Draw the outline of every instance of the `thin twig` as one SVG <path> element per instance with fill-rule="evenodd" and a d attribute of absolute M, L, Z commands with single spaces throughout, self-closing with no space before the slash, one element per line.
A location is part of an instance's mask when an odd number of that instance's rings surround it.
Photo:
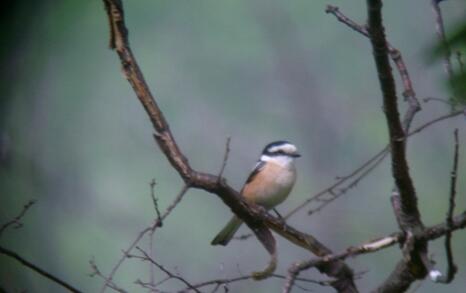
<path fill-rule="evenodd" d="M 14 259 L 30 269 L 59 285 L 71 292 L 73 292 L 80 293 L 81 291 L 54 275 L 37 266 L 25 259 L 21 256 L 14 252 L 1 246 L 0 247 L 0 253 Z"/>
<path fill-rule="evenodd" d="M 386 147 L 380 151 L 365 162 L 360 166 L 347 175 L 338 177 L 337 176 L 338 180 L 331 185 L 313 195 L 287 213 L 284 217 L 286 219 L 290 218 L 291 216 L 295 214 L 310 203 L 318 199 L 327 194 L 332 194 L 336 188 L 343 184 L 349 179 L 359 174 L 368 167 L 372 168 L 376 166 L 380 163 L 379 159 L 385 156 L 389 148 Z M 358 182 L 362 179 L 359 176 L 356 180 L 352 181 L 349 185 L 350 186 L 354 184 L 354 182 Z"/>
<path fill-rule="evenodd" d="M 345 182 L 348 179 L 356 175 L 366 167 L 376 160 L 376 163 L 371 166 L 360 176 L 346 187 L 342 190 L 346 190 L 354 186 L 381 163 L 384 159 L 379 159 L 379 156 L 386 157 L 386 148 L 370 159 L 360 167 L 350 174 L 342 178 L 331 186 L 319 192 L 306 200 L 291 211 L 285 216 L 286 219 L 294 214 L 310 203 L 315 200 L 320 200 L 321 197 L 327 194 L 333 195 L 330 199 L 324 200 L 324 203 L 315 209 L 309 211 L 308 214 L 311 214 L 322 209 L 324 207 L 345 193 L 346 192 L 339 192 L 338 196 L 334 196 L 334 189 Z M 421 110 L 420 104 L 416 96 L 411 80 L 410 76 L 401 54 L 400 51 L 387 42 L 387 47 L 391 57 L 398 70 L 404 86 L 403 96 L 407 99 L 409 106 L 403 119 L 403 128 L 406 134 L 408 131 L 416 113 Z M 366 27 L 358 24 L 343 14 L 337 6 L 327 5 L 326 12 L 335 16 L 337 20 L 345 24 L 352 29 L 367 37 L 370 37 Z M 241 235 L 241 239 L 247 238 L 245 235 Z"/>
<path fill-rule="evenodd" d="M 274 239 L 270 228 L 294 244 L 309 250 L 319 255 L 331 250 L 310 235 L 299 231 L 284 223 L 278 221 L 250 204 L 236 191 L 223 180 L 218 180 L 217 176 L 192 169 L 187 159 L 179 148 L 170 129 L 169 125 L 147 84 L 129 45 L 128 30 L 125 24 L 124 11 L 121 0 L 103 0 L 111 28 L 110 47 L 115 50 L 119 57 L 123 72 L 133 89 L 137 97 L 143 106 L 155 130 L 154 137 L 159 147 L 171 165 L 178 173 L 185 183 L 192 187 L 216 194 L 240 218 L 252 229 L 257 238 L 271 256 L 271 260 L 275 259 L 276 253 Z M 336 284 L 353 291 L 357 290 L 354 283 L 351 269 L 344 263 L 332 263 L 321 270 L 329 276 L 338 278 Z M 272 260 L 264 271 L 269 271 L 273 269 Z"/>
<path fill-rule="evenodd" d="M 156 213 L 157 216 L 156 221 L 158 227 L 162 227 L 163 225 L 163 221 L 162 221 L 160 212 L 158 204 L 158 200 L 155 195 L 155 188 L 156 182 L 154 178 L 150 183 L 150 193 Z M 154 257 L 155 254 L 154 249 L 154 234 L 155 230 L 152 230 L 149 234 L 149 249 L 151 257 Z M 155 280 L 155 269 L 154 265 L 151 263 L 149 264 L 150 284 L 154 284 Z"/>
<path fill-rule="evenodd" d="M 21 221 L 20 221 L 35 202 L 35 200 L 29 200 L 23 207 L 21 211 L 17 216 L 3 224 L 0 228 L 0 238 L 2 234 L 9 226 L 15 225 L 14 229 L 15 228 L 20 228 L 22 225 Z"/>
<path fill-rule="evenodd" d="M 299 272 L 315 267 L 321 266 L 329 262 L 333 262 L 337 260 L 343 260 L 349 257 L 354 257 L 358 255 L 373 253 L 405 241 L 405 234 L 402 232 L 396 232 L 391 234 L 362 244 L 355 246 L 350 246 L 341 252 L 333 254 L 329 254 L 321 257 L 315 258 L 305 261 L 301 261 L 297 262 L 290 267 L 288 271 L 287 281 L 284 286 L 283 292 L 289 292 L 290 288 L 293 286 L 294 278 L 299 275 Z M 430 241 L 441 237 L 458 229 L 464 229 L 466 226 L 466 211 L 462 214 L 451 218 L 451 223 L 446 222 L 426 228 L 422 233 L 415 236 L 413 235 L 412 242 L 421 240 L 424 241 Z"/>
<path fill-rule="evenodd" d="M 95 262 L 95 259 L 93 258 L 92 257 L 89 261 L 92 271 L 89 275 L 91 277 L 93 277 L 97 276 L 104 280 L 105 280 L 106 284 L 107 287 L 112 289 L 115 291 L 122 293 L 126 293 L 128 292 L 124 289 L 118 286 L 114 281 L 110 279 L 102 273 Z"/>
<path fill-rule="evenodd" d="M 158 204 L 158 200 L 155 195 L 155 188 L 156 182 L 154 178 L 150 183 L 150 192 L 151 198 L 153 202 L 154 208 L 156 212 L 157 218 L 157 223 L 158 227 L 162 227 L 163 226 L 163 222 L 161 218 L 161 215 Z"/>
<path fill-rule="evenodd" d="M 322 201 L 326 204 L 331 203 L 321 199 L 327 194 L 335 196 L 335 189 L 352 177 L 358 174 L 367 167 L 371 169 L 375 168 L 387 154 L 389 146 L 388 144 L 387 146 L 369 159 L 369 160 L 346 176 L 337 177 L 338 180 L 330 186 L 318 192 L 310 197 L 286 214 L 283 218 L 287 219 L 309 204 L 315 201 Z M 438 117 L 427 122 L 410 131 L 406 137 L 410 137 L 419 133 L 431 126 L 437 123 L 457 116 L 466 114 L 466 109 L 460 109 Z M 252 234 L 244 234 L 233 238 L 237 240 L 246 240 L 253 236 Z M 361 175 L 349 183 L 346 187 L 352 186 L 361 180 Z M 366 174 L 369 170 L 364 171 Z M 331 197 L 328 201 L 332 201 Z"/>
<path fill-rule="evenodd" d="M 449 105 L 450 106 L 452 106 L 452 103 L 449 101 L 441 98 L 431 97 L 427 97 L 422 100 L 424 101 L 422 102 L 427 103 L 431 101 L 434 101 Z"/>
<path fill-rule="evenodd" d="M 318 212 L 324 208 L 329 204 L 335 200 L 339 198 L 345 194 L 351 189 L 357 186 L 358 183 L 362 180 L 376 168 L 385 158 L 388 154 L 388 148 L 385 148 L 383 154 L 383 155 L 378 158 L 371 166 L 366 169 L 357 177 L 345 187 L 338 189 L 338 192 L 333 192 L 333 190 L 329 190 L 331 197 L 330 199 L 319 199 L 323 202 L 320 205 L 308 211 L 308 216 Z"/>
<path fill-rule="evenodd" d="M 166 210 L 160 218 L 155 220 L 152 226 L 147 227 L 140 232 L 127 249 L 123 251 L 123 255 L 118 261 L 112 269 L 101 289 L 100 292 L 104 293 L 108 286 L 109 282 L 111 282 L 114 276 L 117 271 L 127 258 L 128 254 L 133 250 L 146 233 L 150 232 L 154 232 L 159 226 L 159 221 L 163 221 L 180 202 L 183 197 L 189 188 L 189 186 L 185 185 L 178 194 L 170 206 Z"/>
<path fill-rule="evenodd" d="M 425 123 L 411 131 L 410 131 L 406 137 L 409 137 L 422 131 L 426 128 L 441 121 L 461 115 L 466 115 L 466 108 L 463 108 L 438 117 Z"/>
<path fill-rule="evenodd" d="M 218 180 L 222 180 L 223 173 L 227 163 L 230 150 L 230 147 L 231 137 L 228 137 L 226 141 L 224 157 L 223 159 L 221 168 L 219 173 L 217 177 L 218 177 Z"/>
<path fill-rule="evenodd" d="M 449 202 L 449 207 L 447 213 L 446 220 L 447 226 L 450 230 L 453 225 L 453 215 L 455 206 L 456 186 L 458 171 L 459 149 L 458 129 L 455 129 L 454 134 L 454 154 L 453 165 L 451 173 L 450 191 Z M 453 280 L 455 275 L 457 271 L 457 267 L 454 262 L 452 250 L 451 246 L 451 242 L 452 232 L 449 230 L 445 235 L 445 247 L 447 259 L 447 272 L 445 276 L 438 277 L 435 281 L 441 283 L 448 284 Z"/>
<path fill-rule="evenodd" d="M 431 5 L 434 13 L 435 21 L 435 27 L 437 36 L 440 42 L 444 49 L 444 60 L 443 58 L 444 69 L 450 81 L 451 81 L 454 75 L 451 62 L 451 50 L 446 37 L 443 18 L 441 10 L 439 4 L 439 0 L 431 0 Z"/>
<path fill-rule="evenodd" d="M 200 291 L 189 282 L 185 279 L 177 274 L 175 274 L 171 272 L 152 258 L 143 250 L 139 247 L 135 247 L 142 255 L 143 256 L 134 255 L 130 255 L 128 256 L 132 258 L 132 257 L 140 259 L 144 261 L 148 261 L 155 265 L 156 266 L 168 276 L 173 279 L 176 279 L 180 281 L 186 285 L 189 289 L 193 290 L 198 293 L 202 293 Z"/>
<path fill-rule="evenodd" d="M 392 60 L 396 66 L 402 80 L 404 88 L 403 96 L 408 99 L 409 105 L 415 110 L 414 113 L 421 110 L 420 105 L 416 98 L 416 96 L 411 80 L 409 73 L 401 55 L 400 51 L 393 46 L 387 41 L 387 48 L 389 53 Z M 369 38 L 369 33 L 366 26 L 360 25 L 355 22 L 343 14 L 337 6 L 327 5 L 325 12 L 334 15 L 338 20 L 357 32 Z"/>
<path fill-rule="evenodd" d="M 252 279 L 252 276 L 241 276 L 229 278 L 215 279 L 198 283 L 192 286 L 198 289 L 203 287 L 212 286 L 218 286 L 225 285 L 241 281 L 250 280 Z M 304 278 L 296 278 L 296 281 L 301 281 L 299 282 L 314 284 L 322 286 L 329 286 L 332 281 L 323 281 L 315 280 Z M 286 279 L 286 276 L 278 274 L 273 274 L 269 277 L 280 279 Z M 190 289 L 189 287 L 178 291 L 178 293 L 182 293 L 186 292 Z M 213 291 L 214 293 L 216 288 L 215 287 Z"/>
<path fill-rule="evenodd" d="M 369 159 L 369 160 L 365 162 L 359 167 L 346 176 L 338 177 L 338 180 L 330 186 L 318 192 L 307 199 L 289 212 L 284 216 L 285 220 L 289 218 L 310 203 L 317 199 L 318 199 L 327 194 L 335 193 L 334 190 L 349 179 L 357 175 L 366 168 L 370 169 L 374 169 L 382 161 L 380 157 L 385 157 L 388 151 L 389 146 L 387 146 Z M 419 133 L 429 127 L 439 122 L 461 115 L 466 115 L 466 109 L 459 109 L 431 120 L 419 126 L 413 130 L 408 133 L 403 139 L 405 139 Z M 361 180 L 361 175 L 354 180 L 347 186 L 353 186 Z M 247 235 L 242 235 L 240 239 L 249 238 L 245 236 Z M 366 173 L 366 171 L 362 173 Z"/>

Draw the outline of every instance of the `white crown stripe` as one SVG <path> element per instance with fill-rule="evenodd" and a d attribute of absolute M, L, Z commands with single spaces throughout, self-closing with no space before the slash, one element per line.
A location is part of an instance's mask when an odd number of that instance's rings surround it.
<path fill-rule="evenodd" d="M 268 149 L 268 150 L 270 153 L 274 153 L 277 152 L 282 151 L 286 153 L 294 153 L 298 150 L 297 149 L 294 145 L 288 143 L 286 144 L 274 146 Z"/>

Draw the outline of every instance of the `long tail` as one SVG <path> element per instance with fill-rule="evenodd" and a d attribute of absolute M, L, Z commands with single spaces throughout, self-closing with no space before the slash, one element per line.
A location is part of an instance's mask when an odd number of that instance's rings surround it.
<path fill-rule="evenodd" d="M 223 246 L 227 245 L 241 225 L 243 223 L 242 220 L 234 216 L 228 223 L 217 235 L 212 241 L 211 244 L 214 245 L 223 245 Z"/>

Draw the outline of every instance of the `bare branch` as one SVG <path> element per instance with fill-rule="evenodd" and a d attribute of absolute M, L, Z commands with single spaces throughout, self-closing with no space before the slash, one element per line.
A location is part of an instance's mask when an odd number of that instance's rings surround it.
<path fill-rule="evenodd" d="M 388 59 L 387 50 L 387 44 L 383 27 L 381 9 L 383 3 L 379 0 L 367 0 L 369 33 L 381 89 L 383 97 L 384 110 L 388 126 L 390 141 L 390 147 L 392 155 L 392 175 L 395 181 L 396 186 L 399 190 L 401 199 L 401 210 L 402 214 L 399 216 L 402 230 L 415 230 L 422 229 L 422 224 L 417 206 L 417 199 L 415 189 L 410 175 L 405 153 L 404 138 L 404 133 L 399 116 L 395 83 L 393 77 Z"/>
<path fill-rule="evenodd" d="M 449 101 L 442 98 L 431 97 L 427 97 L 423 99 L 423 102 L 427 103 L 433 101 L 439 102 L 447 105 L 452 106 L 452 103 Z"/>
<path fill-rule="evenodd" d="M 158 205 L 158 200 L 155 195 L 155 188 L 156 182 L 154 178 L 150 183 L 150 192 L 151 198 L 153 202 L 154 208 L 156 212 L 157 218 L 157 227 L 162 227 L 163 225 L 163 220 L 162 222 L 160 211 Z"/>
<path fill-rule="evenodd" d="M 458 170 L 459 150 L 458 129 L 455 129 L 454 134 L 454 154 L 453 165 L 451 173 L 450 192 L 449 202 L 449 206 L 446 218 L 446 223 L 448 228 L 451 229 L 453 225 L 453 216 L 455 205 L 456 185 Z M 457 271 L 457 267 L 454 262 L 451 244 L 452 231 L 450 229 L 445 235 L 445 247 L 447 259 L 447 272 L 445 276 L 440 276 L 433 280 L 439 283 L 443 283 L 448 284 L 453 280 L 455 275 Z"/>
<path fill-rule="evenodd" d="M 287 277 L 283 292 L 290 292 L 294 281 L 301 271 L 321 266 L 329 262 L 333 262 L 339 260 L 343 260 L 349 257 L 354 257 L 363 254 L 373 253 L 392 246 L 396 244 L 405 242 L 405 234 L 402 232 L 396 232 L 384 237 L 380 238 L 355 246 L 351 246 L 339 253 L 326 255 L 321 257 L 295 263 L 289 268 Z M 427 228 L 420 234 L 414 237 L 410 242 L 414 243 L 417 241 L 428 241 L 433 240 L 453 232 L 458 229 L 464 229 L 466 226 L 466 211 L 462 214 L 451 218 L 451 222 L 449 224 L 448 220 L 444 223 Z M 400 267 L 400 269 L 404 269 L 404 267 Z M 410 272 L 405 270 L 408 274 Z"/>
<path fill-rule="evenodd" d="M 324 196 L 328 194 L 335 195 L 336 188 L 343 184 L 348 180 L 361 173 L 364 174 L 359 176 L 354 180 L 347 185 L 346 190 L 350 186 L 354 186 L 365 176 L 367 172 L 362 172 L 368 168 L 372 170 L 374 168 L 382 161 L 381 158 L 385 157 L 389 147 L 385 147 L 384 149 L 380 151 L 365 162 L 359 167 L 354 170 L 349 174 L 345 176 L 338 177 L 336 182 L 335 182 L 330 186 L 316 193 L 294 208 L 284 216 L 285 220 L 289 218 L 295 214 L 303 208 L 312 202 L 320 199 Z M 330 203 L 331 199 L 330 201 L 326 204 Z M 338 192 L 341 196 L 340 192 Z"/>
<path fill-rule="evenodd" d="M 441 116 L 432 120 L 431 120 L 420 126 L 408 133 L 407 137 L 409 137 L 422 131 L 428 127 L 439 122 L 461 115 L 466 115 L 466 108 L 464 108 L 449 113 Z"/>
<path fill-rule="evenodd" d="M 29 200 L 23 207 L 20 213 L 15 217 L 12 220 L 8 221 L 1 226 L 0 229 L 0 237 L 7 228 L 13 225 L 15 225 L 14 228 L 20 228 L 22 225 L 21 220 L 27 212 L 35 202 L 35 200 Z"/>
<path fill-rule="evenodd" d="M 124 22 L 124 14 L 121 0 L 103 0 L 108 16 L 111 29 L 111 48 L 115 49 L 120 59 L 125 75 L 146 111 L 156 132 L 154 137 L 162 151 L 173 167 L 190 187 L 199 188 L 218 195 L 231 210 L 248 225 L 270 254 L 273 260 L 275 254 L 271 252 L 275 245 L 271 240 L 273 236 L 268 228 L 272 229 L 290 241 L 303 247 L 314 250 L 319 253 L 330 250 L 318 241 L 306 242 L 311 236 L 298 231 L 281 222 L 248 203 L 233 189 L 223 181 L 213 175 L 199 172 L 192 169 L 187 160 L 178 147 L 161 110 L 158 106 L 145 81 L 136 60 L 131 51 L 128 39 L 128 32 Z M 329 275 L 333 275 L 343 272 L 344 277 L 340 282 L 355 291 L 355 286 L 352 280 L 352 272 L 345 264 L 335 264 L 327 266 L 324 271 Z M 295 233 L 288 233 L 289 229 Z"/>
<path fill-rule="evenodd" d="M 157 216 L 156 221 L 156 227 L 162 227 L 163 225 L 163 220 L 162 220 L 160 211 L 158 205 L 158 200 L 155 195 L 155 188 L 156 182 L 154 178 L 150 183 L 150 193 L 156 213 Z M 155 230 L 151 230 L 149 234 L 149 249 L 151 257 L 154 257 L 154 247 L 153 243 L 154 239 L 154 234 Z M 150 279 L 150 283 L 154 285 L 155 279 L 155 270 L 154 266 L 151 262 L 149 266 Z"/>
<path fill-rule="evenodd" d="M 217 279 L 201 282 L 192 286 L 198 289 L 203 287 L 212 286 L 216 286 L 213 291 L 215 292 L 215 288 L 218 286 L 225 285 L 241 281 L 250 280 L 252 279 L 252 276 L 239 276 L 237 277 Z M 318 285 L 323 286 L 329 286 L 332 281 L 324 281 L 314 280 L 305 278 L 301 278 L 297 277 L 296 281 Z M 271 277 L 279 279 L 285 279 L 288 277 L 283 275 L 277 274 L 272 274 Z M 178 293 L 187 292 L 189 289 L 189 287 L 178 291 Z"/>
<path fill-rule="evenodd" d="M 0 247 L 0 254 L 2 254 L 14 259 L 19 262 L 26 267 L 32 270 L 46 278 L 61 286 L 71 292 L 80 293 L 81 291 L 77 289 L 68 283 L 54 275 L 35 265 L 14 252 L 1 246 Z"/>
<path fill-rule="evenodd" d="M 435 19 L 435 27 L 437 36 L 443 48 L 445 53 L 443 61 L 444 65 L 444 69 L 450 81 L 451 81 L 454 75 L 451 62 L 451 50 L 446 38 L 442 13 L 439 4 L 439 0 L 431 0 L 431 4 Z"/>
<path fill-rule="evenodd" d="M 112 280 L 115 274 L 120 267 L 128 257 L 128 255 L 145 235 L 149 232 L 153 233 L 160 226 L 160 222 L 162 222 L 181 201 L 183 197 L 188 190 L 190 186 L 185 185 L 178 194 L 170 206 L 169 205 L 163 215 L 155 220 L 152 226 L 147 227 L 140 232 L 127 249 L 123 251 L 123 254 L 111 271 L 107 278 L 105 278 L 105 282 L 101 288 L 100 292 L 105 292 L 106 288 L 109 287 L 109 284 Z"/>
<path fill-rule="evenodd" d="M 115 284 L 115 282 L 108 277 L 105 276 L 100 270 L 95 262 L 95 259 L 93 258 L 92 257 L 89 261 L 92 271 L 92 272 L 88 275 L 92 277 L 97 276 L 104 280 L 105 280 L 106 286 L 107 287 L 112 289 L 115 291 L 122 293 L 127 293 L 127 291 Z"/>
<path fill-rule="evenodd" d="M 344 187 L 340 188 L 336 191 L 328 190 L 328 193 L 332 196 L 328 199 L 319 198 L 319 201 L 321 201 L 320 205 L 308 211 L 308 215 L 310 215 L 321 210 L 325 207 L 330 203 L 339 198 L 346 193 L 351 189 L 357 186 L 358 183 L 362 180 L 376 168 L 385 158 L 389 152 L 388 153 L 388 147 L 381 151 L 381 156 L 379 156 L 375 162 L 367 168 L 358 176 L 348 184 Z"/>
<path fill-rule="evenodd" d="M 311 214 L 320 210 L 333 201 L 346 193 L 347 190 L 353 187 L 368 174 L 378 166 L 382 162 L 386 155 L 386 148 L 370 159 L 360 167 L 347 176 L 337 179 L 339 180 L 329 187 L 319 192 L 306 200 L 291 211 L 285 216 L 286 220 L 288 218 L 310 203 L 316 200 L 320 201 L 322 196 L 329 194 L 332 196 L 328 199 L 322 200 L 324 202 L 316 208 L 309 210 L 308 214 Z M 403 118 L 403 130 L 407 133 L 416 113 L 421 110 L 420 104 L 416 96 L 411 80 L 410 76 L 401 54 L 400 51 L 387 42 L 387 47 L 391 58 L 397 68 L 404 85 L 404 89 L 403 96 L 407 99 L 409 106 Z M 366 27 L 358 24 L 343 14 L 337 6 L 327 5 L 326 12 L 335 16 L 337 20 L 345 24 L 352 29 L 367 37 L 370 37 Z M 347 180 L 361 172 L 365 167 L 369 168 L 365 171 L 346 187 L 335 193 L 335 188 L 342 184 Z M 373 161 L 377 161 L 369 167 L 368 167 Z M 241 238 L 242 239 L 246 238 L 244 234 Z"/>
<path fill-rule="evenodd" d="M 401 54 L 399 50 L 394 47 L 387 41 L 386 45 L 389 53 L 392 60 L 396 66 L 402 80 L 404 88 L 403 96 L 407 99 L 410 107 L 405 115 L 404 122 L 404 128 L 409 130 L 409 126 L 414 117 L 415 113 L 421 110 L 421 108 L 416 96 L 411 80 L 410 76 L 404 61 Z M 337 20 L 345 24 L 352 29 L 369 38 L 369 33 L 366 27 L 358 24 L 340 12 L 339 8 L 331 5 L 327 5 L 326 12 L 331 14 L 335 16 Z"/>
<path fill-rule="evenodd" d="M 221 180 L 223 175 L 224 170 L 226 166 L 230 150 L 230 147 L 231 137 L 228 137 L 226 142 L 225 151 L 225 152 L 221 168 L 219 173 L 217 177 L 218 177 L 218 180 Z"/>
<path fill-rule="evenodd" d="M 422 232 L 424 228 L 418 208 L 416 192 L 410 175 L 405 153 L 404 130 L 400 120 L 397 102 L 396 88 L 390 65 L 388 58 L 388 51 L 384 28 L 382 22 L 382 4 L 381 0 L 367 0 L 368 14 L 368 30 L 373 50 L 373 53 L 383 97 L 384 112 L 386 117 L 389 133 L 392 164 L 392 175 L 394 179 L 397 191 L 400 195 L 396 199 L 400 201 L 399 205 L 400 209 L 394 209 L 398 224 L 403 231 L 414 236 Z M 418 241 L 412 246 L 404 246 L 404 256 L 409 255 L 409 258 L 403 259 L 389 277 L 379 289 L 382 291 L 391 291 L 387 287 L 399 286 L 399 291 L 406 290 L 414 280 L 424 278 L 427 272 L 423 259 L 426 259 L 427 247 L 427 242 L 423 241 Z"/>
<path fill-rule="evenodd" d="M 140 259 L 144 261 L 149 261 L 162 271 L 169 277 L 180 281 L 186 285 L 190 289 L 196 292 L 201 293 L 200 291 L 184 278 L 179 276 L 178 274 L 175 274 L 171 272 L 163 266 L 158 263 L 152 258 L 143 250 L 139 247 L 135 247 L 142 255 L 143 256 L 133 255 L 128 255 L 129 258 L 136 258 Z"/>

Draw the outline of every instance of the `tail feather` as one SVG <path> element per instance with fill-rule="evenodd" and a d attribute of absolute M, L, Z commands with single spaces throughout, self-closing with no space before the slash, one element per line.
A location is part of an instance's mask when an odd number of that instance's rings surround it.
<path fill-rule="evenodd" d="M 241 225 L 243 223 L 242 220 L 234 216 L 228 223 L 217 235 L 212 241 L 211 244 L 214 245 L 223 245 L 223 246 L 227 245 Z"/>

